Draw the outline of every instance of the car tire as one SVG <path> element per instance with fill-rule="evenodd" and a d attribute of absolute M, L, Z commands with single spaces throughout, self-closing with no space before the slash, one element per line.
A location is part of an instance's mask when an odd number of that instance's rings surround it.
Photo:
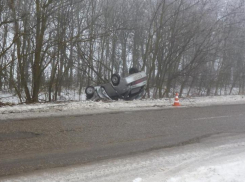
<path fill-rule="evenodd" d="M 114 86 L 115 86 L 119 85 L 120 81 L 120 77 L 119 74 L 116 73 L 111 76 L 111 81 L 113 85 Z"/>
<path fill-rule="evenodd" d="M 90 86 L 86 87 L 85 91 L 86 95 L 91 96 L 94 94 L 95 90 L 93 86 Z"/>
<path fill-rule="evenodd" d="M 129 69 L 129 75 L 134 74 L 139 72 L 139 70 L 137 68 L 133 67 Z"/>

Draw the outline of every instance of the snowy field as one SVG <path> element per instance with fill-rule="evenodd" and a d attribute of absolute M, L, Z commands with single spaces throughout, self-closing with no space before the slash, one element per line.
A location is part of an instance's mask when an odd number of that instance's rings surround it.
<path fill-rule="evenodd" d="M 235 135 L 227 135 L 217 135 L 207 139 L 203 139 L 201 142 L 180 147 L 154 151 L 138 155 L 103 161 L 96 163 L 88 164 L 80 166 L 75 166 L 64 168 L 57 168 L 49 170 L 44 170 L 20 176 L 13 176 L 0 180 L 4 182 L 29 182 L 33 181 L 52 182 L 78 182 L 82 181 L 91 182 L 182 182 L 245 182 L 245 134 Z M 131 101 L 97 102 L 83 101 L 57 103 L 22 105 L 0 107 L 0 120 L 8 119 L 62 116 L 92 114 L 107 112 L 114 112 L 155 109 L 164 109 L 177 108 L 172 106 L 174 99 L 163 99 L 155 100 L 147 99 L 149 100 Z M 186 98 L 180 98 L 181 107 L 200 107 L 212 105 L 245 104 L 245 97 L 240 95 L 235 95 L 231 96 L 204 97 Z"/>

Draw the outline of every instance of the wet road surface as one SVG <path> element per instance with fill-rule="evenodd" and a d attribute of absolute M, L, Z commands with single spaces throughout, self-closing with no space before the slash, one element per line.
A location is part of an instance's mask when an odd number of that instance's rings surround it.
<path fill-rule="evenodd" d="M 42 169 L 51 168 L 85 163 L 122 156 L 149 151 L 156 149 L 167 148 L 184 145 L 197 142 L 201 139 L 217 134 L 226 133 L 243 133 L 245 130 L 245 121 L 244 117 L 245 105 L 231 105 L 227 106 L 216 106 L 188 108 L 177 108 L 130 112 L 123 112 L 65 117 L 61 117 L 20 120 L 12 120 L 0 121 L 0 176 L 12 175 Z"/>

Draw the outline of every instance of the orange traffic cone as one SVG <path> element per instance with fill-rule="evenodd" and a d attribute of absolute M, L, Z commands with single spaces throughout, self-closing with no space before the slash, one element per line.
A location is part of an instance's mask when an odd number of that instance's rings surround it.
<path fill-rule="evenodd" d="M 173 106 L 180 106 L 179 100 L 178 93 L 176 93 L 175 100 Z"/>

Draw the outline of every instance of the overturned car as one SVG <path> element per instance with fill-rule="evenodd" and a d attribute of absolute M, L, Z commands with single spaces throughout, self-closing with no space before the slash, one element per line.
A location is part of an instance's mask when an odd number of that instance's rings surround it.
<path fill-rule="evenodd" d="M 100 100 L 119 100 L 117 99 L 130 100 L 140 99 L 144 96 L 145 92 L 145 86 L 147 82 L 147 80 L 146 73 L 142 71 L 143 72 L 139 72 L 136 68 L 132 68 L 128 71 L 130 75 L 124 78 L 119 75 L 116 73 L 111 76 L 111 81 L 110 83 L 102 84 L 103 85 L 92 87 L 94 86 L 89 86 L 85 89 L 86 97 L 87 100 L 99 101 Z"/>

